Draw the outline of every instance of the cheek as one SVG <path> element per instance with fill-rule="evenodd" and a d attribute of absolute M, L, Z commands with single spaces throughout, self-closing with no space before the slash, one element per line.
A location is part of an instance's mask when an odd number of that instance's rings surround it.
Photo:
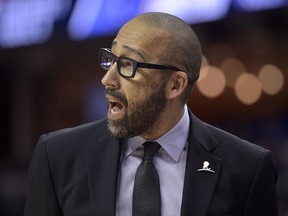
<path fill-rule="evenodd" d="M 156 77 L 148 77 L 145 73 L 146 77 L 140 72 L 131 80 L 129 80 L 122 85 L 125 92 L 125 95 L 128 101 L 128 103 L 131 102 L 140 101 L 138 100 L 143 100 L 152 93 L 158 90 L 160 85 L 161 80 L 157 79 L 156 81 Z"/>
<path fill-rule="evenodd" d="M 147 100 L 147 97 L 149 97 L 151 93 L 151 87 L 145 86 L 141 86 L 143 87 L 139 87 L 131 89 L 127 91 L 126 96 L 128 102 L 128 106 L 132 104 L 138 103 L 142 103 L 140 102 Z"/>
<path fill-rule="evenodd" d="M 159 85 L 157 82 L 153 81 L 152 81 L 150 85 L 150 87 L 153 91 L 157 90 L 157 89 Z"/>
<path fill-rule="evenodd" d="M 159 86 L 162 81 L 162 77 L 155 75 L 154 70 L 149 70 L 147 69 L 146 71 L 139 69 L 136 74 L 134 78 L 135 83 L 140 90 L 141 87 L 143 91 L 147 93 L 150 92 L 150 93 L 158 90 Z"/>

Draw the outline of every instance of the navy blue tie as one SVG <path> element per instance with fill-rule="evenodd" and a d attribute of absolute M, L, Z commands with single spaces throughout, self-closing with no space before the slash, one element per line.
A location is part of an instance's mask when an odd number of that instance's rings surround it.
<path fill-rule="evenodd" d="M 153 159 L 156 154 L 161 146 L 156 142 L 146 142 L 142 145 L 144 145 L 144 156 L 142 161 L 137 169 L 135 177 L 134 189 L 133 194 L 133 201 L 132 216 L 161 216 L 161 203 L 160 188 L 159 177 L 156 169 L 153 163 Z"/>

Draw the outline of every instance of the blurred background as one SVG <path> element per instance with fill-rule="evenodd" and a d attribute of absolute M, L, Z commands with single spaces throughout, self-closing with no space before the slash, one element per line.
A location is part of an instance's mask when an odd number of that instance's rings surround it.
<path fill-rule="evenodd" d="M 0 215 L 7 216 L 22 215 L 24 206 L 29 162 L 39 136 L 44 133 L 100 119 L 106 116 L 106 103 L 104 97 L 104 89 L 100 82 L 103 75 L 98 65 L 98 51 L 100 47 L 109 47 L 119 28 L 132 17 L 148 11 L 161 11 L 171 13 L 182 18 L 191 25 L 198 35 L 203 47 L 203 62 L 200 79 L 189 101 L 189 107 L 200 119 L 271 150 L 279 170 L 278 184 L 279 210 L 281 216 L 288 216 L 288 51 L 288 0 L 157 0 L 97 0 L 0 0 L 0 145 Z"/>

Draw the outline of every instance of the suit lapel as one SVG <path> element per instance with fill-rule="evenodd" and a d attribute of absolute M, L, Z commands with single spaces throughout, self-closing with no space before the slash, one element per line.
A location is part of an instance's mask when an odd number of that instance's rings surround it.
<path fill-rule="evenodd" d="M 115 215 L 115 208 L 117 192 L 118 168 L 119 164 L 120 150 L 120 141 L 111 137 L 103 141 L 99 141 L 93 140 L 97 143 L 93 147 L 86 150 L 86 160 L 88 180 L 92 205 L 92 209 L 93 215 Z"/>
<path fill-rule="evenodd" d="M 213 151 L 217 146 L 216 142 L 210 132 L 204 124 L 190 113 L 191 118 L 190 125 L 190 131 L 188 143 L 189 143 L 187 157 L 186 169 L 185 176 L 182 201 L 181 214 L 182 216 L 187 215 L 201 216 L 205 216 L 209 206 L 220 172 L 222 164 L 222 160 L 218 158 L 212 154 Z M 206 161 L 209 162 L 209 167 L 214 173 L 206 170 L 202 171 L 197 170 L 204 168 L 202 164 Z"/>

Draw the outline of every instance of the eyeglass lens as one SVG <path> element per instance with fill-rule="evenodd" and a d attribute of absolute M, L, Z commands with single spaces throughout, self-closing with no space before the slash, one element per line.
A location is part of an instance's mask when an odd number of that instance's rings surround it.
<path fill-rule="evenodd" d="M 132 76 L 134 69 L 134 65 L 132 61 L 128 59 L 124 58 L 118 58 L 115 56 L 110 52 L 106 50 L 102 50 L 101 53 L 100 59 L 100 63 L 101 67 L 105 70 L 109 70 L 112 65 L 116 62 L 117 62 L 117 68 L 120 74 L 123 76 L 127 77 Z"/>
<path fill-rule="evenodd" d="M 100 63 L 101 67 L 105 70 L 109 70 L 112 65 L 113 65 L 114 61 L 113 56 L 109 53 L 106 51 L 102 50 L 101 53 L 100 59 Z"/>

